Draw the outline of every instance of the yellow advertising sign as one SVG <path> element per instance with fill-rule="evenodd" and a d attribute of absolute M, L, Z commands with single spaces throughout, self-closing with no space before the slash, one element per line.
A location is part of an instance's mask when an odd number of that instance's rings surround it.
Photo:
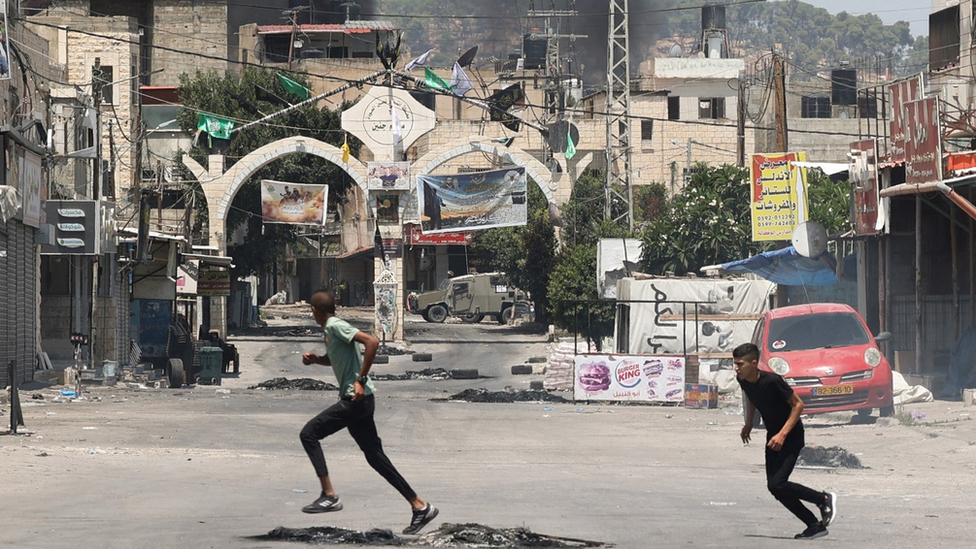
<path fill-rule="evenodd" d="M 231 287 L 230 271 L 200 271 L 197 283 L 197 296 L 229 296 Z"/>
<path fill-rule="evenodd" d="M 807 220 L 806 177 L 806 169 L 793 166 L 794 161 L 806 161 L 806 153 L 799 153 L 752 154 L 750 167 L 751 210 L 752 218 L 752 241 L 773 241 L 790 240 L 794 228 Z"/>

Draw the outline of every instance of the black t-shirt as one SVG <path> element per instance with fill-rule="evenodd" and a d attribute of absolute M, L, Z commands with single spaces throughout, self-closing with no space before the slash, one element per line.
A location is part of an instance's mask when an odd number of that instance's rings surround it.
<path fill-rule="evenodd" d="M 754 383 L 738 379 L 739 384 L 747 397 L 761 415 L 767 430 L 767 439 L 779 432 L 786 423 L 792 411 L 789 401 L 794 392 L 782 377 L 772 372 L 760 371 L 758 380 Z M 802 421 L 798 421 L 791 431 L 790 436 L 803 433 Z"/>

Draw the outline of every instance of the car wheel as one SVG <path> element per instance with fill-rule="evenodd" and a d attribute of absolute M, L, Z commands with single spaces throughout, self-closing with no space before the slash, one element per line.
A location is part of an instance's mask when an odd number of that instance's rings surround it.
<path fill-rule="evenodd" d="M 894 406 L 893 404 L 888 406 L 884 406 L 880 408 L 880 417 L 890 417 L 894 416 L 895 412 Z"/>
<path fill-rule="evenodd" d="M 463 322 L 468 323 L 478 323 L 482 321 L 485 315 L 480 313 L 472 313 L 470 314 L 465 314 L 460 317 Z"/>
<path fill-rule="evenodd" d="M 866 417 L 870 416 L 873 411 L 873 408 L 861 408 L 856 411 L 857 415 L 861 417 Z"/>
<path fill-rule="evenodd" d="M 514 310 L 512 306 L 506 306 L 498 316 L 498 323 L 503 325 L 508 324 L 511 320 Z"/>
<path fill-rule="evenodd" d="M 448 312 L 445 306 L 438 304 L 429 307 L 426 312 L 427 321 L 435 323 L 443 323 L 446 319 L 448 315 Z"/>

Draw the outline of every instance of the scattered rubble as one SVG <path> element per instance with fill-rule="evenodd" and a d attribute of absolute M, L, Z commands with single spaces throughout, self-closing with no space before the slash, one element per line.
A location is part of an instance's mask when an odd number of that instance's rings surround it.
<path fill-rule="evenodd" d="M 480 389 L 467 389 L 449 397 L 449 400 L 458 400 L 476 403 L 503 403 L 526 402 L 537 402 L 542 401 L 568 403 L 570 401 L 560 396 L 549 393 L 545 391 L 531 390 L 521 390 L 492 392 L 482 388 Z"/>
<path fill-rule="evenodd" d="M 415 354 L 415 351 L 402 349 L 386 345 L 380 345 L 377 351 L 377 355 L 395 356 L 399 356 L 411 354 Z"/>
<path fill-rule="evenodd" d="M 363 532 L 328 526 L 326 527 L 294 528 L 279 527 L 262 536 L 254 536 L 253 539 L 283 541 L 292 541 L 308 543 L 327 544 L 387 545 L 404 545 L 408 541 L 394 535 L 390 530 L 380 529 L 374 529 Z"/>
<path fill-rule="evenodd" d="M 588 547 L 603 547 L 605 543 L 538 534 L 532 532 L 525 528 L 518 528 L 498 529 L 474 523 L 462 524 L 445 523 L 439 529 L 421 536 L 417 543 L 433 547 L 500 547 L 521 549 L 526 548 L 565 548 Z"/>
<path fill-rule="evenodd" d="M 333 384 L 309 378 L 301 378 L 290 380 L 283 377 L 277 377 L 249 387 L 249 389 L 280 390 L 299 390 L 322 391 L 337 391 L 338 387 Z"/>
<path fill-rule="evenodd" d="M 442 368 L 427 368 L 420 371 L 407 371 L 403 374 L 381 374 L 371 373 L 369 376 L 378 381 L 397 381 L 423 379 L 442 380 L 453 378 L 451 373 Z"/>
<path fill-rule="evenodd" d="M 827 467 L 839 468 L 858 469 L 865 468 L 857 456 L 840 447 L 805 446 L 801 451 L 797 464 L 804 466 Z"/>
<path fill-rule="evenodd" d="M 569 538 L 537 534 L 525 528 L 498 529 L 475 523 L 463 524 L 444 523 L 440 528 L 416 538 L 400 537 L 385 529 L 373 529 L 366 531 L 359 531 L 327 526 L 323 527 L 295 528 L 278 527 L 264 535 L 251 537 L 257 540 L 290 541 L 319 544 L 337 544 L 448 547 L 476 547 L 483 548 L 500 547 L 518 549 L 541 548 L 564 549 L 586 547 L 604 547 L 605 543 Z"/>

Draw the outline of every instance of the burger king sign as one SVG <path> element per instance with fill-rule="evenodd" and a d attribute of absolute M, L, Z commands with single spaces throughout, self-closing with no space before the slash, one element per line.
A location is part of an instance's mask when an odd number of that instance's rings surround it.
<path fill-rule="evenodd" d="M 577 355 L 575 359 L 574 396 L 576 400 L 633 401 L 655 402 L 680 401 L 683 384 L 685 363 L 683 357 L 664 356 Z"/>

